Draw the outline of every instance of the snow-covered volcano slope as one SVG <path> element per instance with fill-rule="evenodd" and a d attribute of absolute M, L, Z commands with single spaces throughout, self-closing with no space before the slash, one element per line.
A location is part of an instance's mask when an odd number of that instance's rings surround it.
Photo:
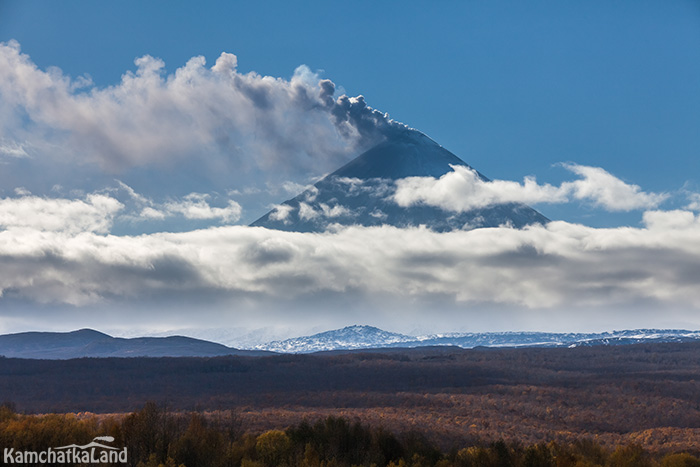
<path fill-rule="evenodd" d="M 396 189 L 395 181 L 407 177 L 439 177 L 453 170 L 451 166 L 469 166 L 459 158 L 419 131 L 407 129 L 395 133 L 385 141 L 370 149 L 339 169 L 319 181 L 311 188 L 266 214 L 250 225 L 289 231 L 314 232 L 324 231 L 331 224 L 369 226 L 388 225 L 403 227 L 424 225 L 436 231 L 510 225 L 517 228 L 536 223 L 547 223 L 548 219 L 533 209 L 521 203 L 499 204 L 458 213 L 446 211 L 440 208 L 422 205 L 401 207 L 391 198 Z M 477 172 L 478 176 L 487 181 L 486 177 Z"/>

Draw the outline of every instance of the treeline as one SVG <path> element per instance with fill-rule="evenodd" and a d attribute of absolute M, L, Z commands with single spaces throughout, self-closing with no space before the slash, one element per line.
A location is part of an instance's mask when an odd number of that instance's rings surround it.
<path fill-rule="evenodd" d="M 41 451 L 51 447 L 88 443 L 98 436 L 111 436 L 115 447 L 128 449 L 128 465 L 136 467 L 214 467 L 223 466 L 260 467 L 298 466 L 309 467 L 380 466 L 397 467 L 571 467 L 700 467 L 700 459 L 688 453 L 673 453 L 662 456 L 651 454 L 638 445 L 625 445 L 609 451 L 589 438 L 566 444 L 552 442 L 526 446 L 502 441 L 456 446 L 447 451 L 440 450 L 419 432 L 392 433 L 380 427 L 371 427 L 342 418 L 330 417 L 312 423 L 304 422 L 283 430 L 270 430 L 259 434 L 246 432 L 234 414 L 171 413 L 153 403 L 147 403 L 141 410 L 124 416 L 104 416 L 72 414 L 19 415 L 8 405 L 0 407 L 0 445 L 20 451 Z"/>

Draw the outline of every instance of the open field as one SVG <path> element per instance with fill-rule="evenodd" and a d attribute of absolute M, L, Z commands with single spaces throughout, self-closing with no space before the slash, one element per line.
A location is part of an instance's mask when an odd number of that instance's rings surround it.
<path fill-rule="evenodd" d="M 198 411 L 212 416 L 232 410 L 244 430 L 259 432 L 335 415 L 396 431 L 418 431 L 443 447 L 462 441 L 504 439 L 529 444 L 552 440 L 569 441 L 591 437 L 607 447 L 635 442 L 655 452 L 678 451 L 700 452 L 700 343 L 681 343 L 562 349 L 475 349 L 437 348 L 309 355 L 285 355 L 266 357 L 87 359 L 59 361 L 0 359 L 0 397 L 14 405 L 18 411 L 33 413 L 66 412 L 122 413 L 140 409 L 147 400 L 166 405 L 169 411 Z"/>

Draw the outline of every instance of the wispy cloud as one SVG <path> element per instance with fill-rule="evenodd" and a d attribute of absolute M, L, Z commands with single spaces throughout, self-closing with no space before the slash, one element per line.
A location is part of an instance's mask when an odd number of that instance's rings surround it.
<path fill-rule="evenodd" d="M 168 202 L 163 205 L 164 211 L 170 214 L 181 214 L 184 218 L 189 219 L 206 220 L 219 219 L 224 222 L 230 223 L 239 220 L 241 213 L 241 206 L 235 201 L 229 200 L 225 207 L 213 207 L 209 205 L 207 201 L 210 195 L 198 193 L 191 193 L 181 200 Z"/>
<path fill-rule="evenodd" d="M 7 141 L 4 139 L 0 139 L 0 155 L 15 158 L 25 158 L 29 157 L 29 155 L 22 144 L 15 142 L 11 141 Z"/>
<path fill-rule="evenodd" d="M 689 192 L 685 192 L 688 199 L 688 203 L 685 208 L 691 210 L 696 211 L 700 211 L 700 193 Z"/>
<path fill-rule="evenodd" d="M 134 203 L 134 210 L 122 216 L 132 221 L 145 221 L 162 220 L 176 216 L 191 220 L 200 220 L 217 221 L 225 223 L 234 223 L 240 219 L 242 208 L 239 203 L 230 199 L 226 200 L 224 206 L 212 206 L 209 201 L 213 196 L 205 193 L 190 193 L 180 198 L 170 198 L 163 202 L 157 202 L 137 192 L 133 188 L 119 180 L 115 180 L 119 187 L 115 191 L 123 190 Z"/>

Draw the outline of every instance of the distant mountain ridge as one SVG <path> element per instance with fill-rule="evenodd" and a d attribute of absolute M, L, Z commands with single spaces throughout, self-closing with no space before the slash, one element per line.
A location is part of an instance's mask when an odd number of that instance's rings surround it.
<path fill-rule="evenodd" d="M 645 329 L 590 333 L 505 332 L 475 333 L 451 333 L 414 336 L 390 332 L 368 325 L 354 325 L 313 335 L 269 342 L 249 349 L 238 349 L 204 340 L 181 336 L 124 338 L 117 338 L 89 329 L 67 332 L 30 332 L 0 335 L 0 356 L 11 358 L 44 359 L 56 359 L 124 357 L 208 357 L 234 355 L 241 356 L 260 356 L 289 353 L 312 353 L 317 352 L 452 346 L 463 348 L 490 347 L 571 347 L 625 345 L 643 343 L 686 342 L 700 340 L 700 331 Z"/>
<path fill-rule="evenodd" d="M 57 332 L 30 332 L 0 335 L 0 355 L 10 358 L 55 359 L 67 359 L 87 357 L 204 357 L 230 355 L 263 355 L 268 352 L 258 351 L 240 350 L 204 340 L 181 336 L 160 337 L 116 338 L 91 329 L 83 329 L 65 333 Z"/>
<path fill-rule="evenodd" d="M 470 166 L 424 134 L 416 130 L 406 129 L 394 134 L 385 141 L 365 152 L 339 169 L 320 180 L 312 187 L 269 212 L 250 225 L 286 231 L 320 232 L 335 224 L 346 225 L 412 227 L 423 225 L 436 231 L 445 231 L 509 225 L 518 228 L 537 223 L 544 224 L 550 220 L 532 208 L 521 203 L 507 203 L 478 208 L 459 213 L 446 211 L 440 208 L 426 205 L 400 206 L 391 199 L 395 180 L 410 177 L 438 177 L 453 171 L 452 166 Z M 476 172 L 483 181 L 489 181 L 486 177 Z"/>

